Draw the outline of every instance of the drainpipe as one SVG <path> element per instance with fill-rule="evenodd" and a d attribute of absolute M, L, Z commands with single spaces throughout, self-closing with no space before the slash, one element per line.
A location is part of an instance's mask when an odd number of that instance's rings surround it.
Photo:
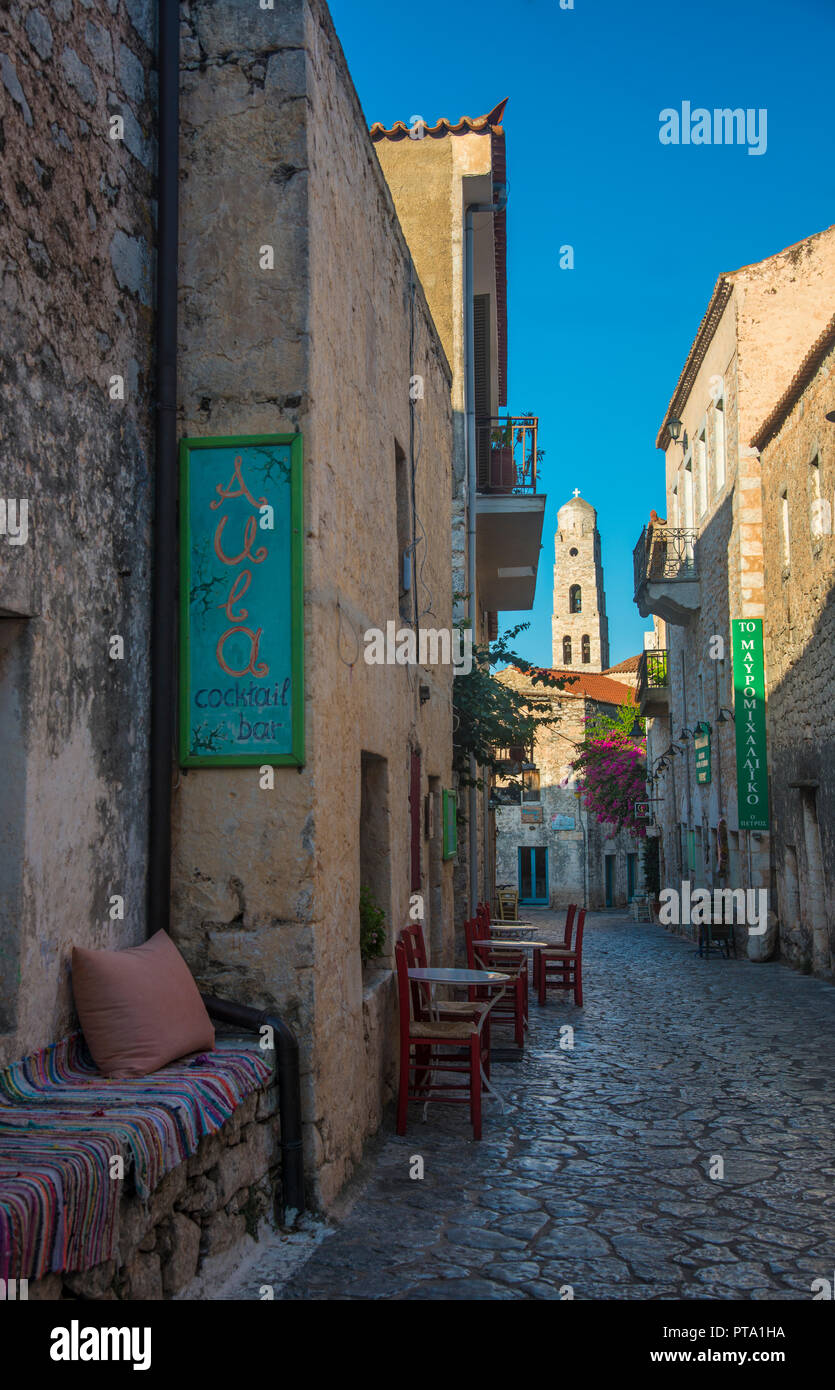
<path fill-rule="evenodd" d="M 175 627 L 177 564 L 177 286 L 178 282 L 179 0 L 158 0 L 159 53 L 158 206 L 156 324 L 157 394 L 151 650 L 151 718 L 147 925 L 148 935 L 170 926 L 171 838 L 171 774 L 175 736 Z"/>
<path fill-rule="evenodd" d="M 506 191 L 503 190 L 499 201 L 491 204 L 469 204 L 465 210 L 464 266 L 464 365 L 465 369 L 466 453 L 468 501 L 468 568 L 469 616 L 474 641 L 477 631 L 476 560 L 476 512 L 477 490 L 475 432 L 475 378 L 473 338 L 474 280 L 474 236 L 473 215 L 481 213 L 495 214 L 506 207 Z M 469 790 L 469 853 L 470 917 L 474 916 L 478 900 L 478 844 L 476 779 L 477 771 L 475 759 L 471 756 L 469 771 L 471 782 Z"/>
<path fill-rule="evenodd" d="M 203 994 L 202 998 L 211 1017 L 218 1021 L 262 1035 L 261 1030 L 266 1027 L 272 1029 L 276 1052 L 280 1133 L 279 1137 L 282 1165 L 281 1185 L 285 1206 L 301 1213 L 305 1208 L 299 1051 L 297 1039 L 289 1025 L 276 1014 Z M 281 1225 L 284 1216 L 277 1203 L 276 1215 Z"/>

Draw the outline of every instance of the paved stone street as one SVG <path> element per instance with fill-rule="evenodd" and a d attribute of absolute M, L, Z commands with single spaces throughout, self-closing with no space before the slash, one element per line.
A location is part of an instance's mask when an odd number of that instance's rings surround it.
<path fill-rule="evenodd" d="M 523 1061 L 494 1065 L 493 1078 L 510 1102 L 504 1116 L 492 1100 L 485 1107 L 484 1140 L 473 1143 L 465 1107 L 431 1107 L 425 1125 L 418 1106 L 411 1107 L 408 1135 L 398 1139 L 390 1122 L 369 1161 L 367 1183 L 334 1234 L 324 1240 L 276 1296 L 294 1299 L 559 1299 L 566 1284 L 578 1299 L 810 1299 L 812 1279 L 831 1276 L 835 1262 L 835 1162 L 832 1143 L 832 1096 L 835 1089 L 835 988 L 775 964 L 698 959 L 691 944 L 620 913 L 587 918 L 584 1009 L 577 1011 L 568 997 L 552 993 L 544 1010 L 531 1000 L 531 1035 Z M 419 1153 L 426 1163 L 423 1181 L 409 1179 L 410 1157 Z M 560 1024 L 575 1027 L 574 1051 L 560 1050 Z M 563 914 L 528 914 L 554 934 Z M 724 1160 L 724 1178 L 709 1176 L 715 1155 Z M 258 1277 L 269 1283 L 269 1256 L 264 1250 Z"/>

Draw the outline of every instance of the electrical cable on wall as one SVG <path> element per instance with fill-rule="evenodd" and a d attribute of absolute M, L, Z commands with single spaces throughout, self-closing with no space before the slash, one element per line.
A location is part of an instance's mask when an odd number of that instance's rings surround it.
<path fill-rule="evenodd" d="M 359 658 L 361 647 L 361 638 L 359 632 L 354 627 L 350 619 L 347 615 L 343 618 L 343 609 L 338 595 L 336 605 L 338 613 L 337 650 L 339 658 L 352 674 L 354 666 Z M 356 646 L 356 653 L 350 662 L 343 656 L 341 648 L 342 642 L 343 623 L 346 623 L 350 630 Z"/>

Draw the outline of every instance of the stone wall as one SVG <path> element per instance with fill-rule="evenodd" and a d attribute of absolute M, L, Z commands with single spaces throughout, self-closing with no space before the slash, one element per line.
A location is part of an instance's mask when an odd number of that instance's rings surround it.
<path fill-rule="evenodd" d="M 395 934 L 408 915 L 410 886 L 409 771 L 412 750 L 422 754 L 422 791 L 451 785 L 451 669 L 365 664 L 363 633 L 400 619 L 396 456 L 412 457 L 411 376 L 423 378 L 423 397 L 414 402 L 414 501 L 418 518 L 417 587 L 422 626 L 451 626 L 450 519 L 452 436 L 449 370 L 325 5 L 294 0 L 266 12 L 241 0 L 214 0 L 184 9 L 182 175 L 181 431 L 184 435 L 302 431 L 305 457 L 305 767 L 276 769 L 274 791 L 261 790 L 256 769 L 182 770 L 175 795 L 175 933 L 201 983 L 217 994 L 275 1008 L 296 1027 L 301 1049 L 306 1164 L 314 1202 L 329 1203 L 349 1176 L 392 1091 L 396 1011 L 392 966 Z M 384 762 L 389 842 L 377 889 L 386 911 L 388 939 L 383 957 L 363 973 L 359 951 L 362 753 Z M 452 869 L 443 864 L 437 884 L 430 883 L 431 844 L 421 839 L 426 931 L 443 955 L 451 953 Z M 259 247 L 274 246 L 275 272 L 259 269 Z"/>
<path fill-rule="evenodd" d="M 0 826 L 0 1066 L 67 1034 L 72 1025 L 69 959 L 72 944 L 104 948 L 134 945 L 144 937 L 149 703 L 150 530 L 154 417 L 152 320 L 154 227 L 154 7 L 145 0 L 45 0 L 39 5 L 12 0 L 3 6 L 0 36 L 0 415 L 3 443 L 0 497 L 28 500 L 28 540 L 19 546 L 0 534 L 0 758 L 6 782 Z M 111 636 L 124 639 L 124 659 L 110 659 Z M 124 139 L 110 139 L 113 115 L 124 118 Z"/>
<path fill-rule="evenodd" d="M 835 603 L 835 552 L 832 529 L 835 484 L 835 427 L 824 418 L 834 405 L 835 353 L 831 347 L 783 424 L 762 454 L 763 525 L 766 622 L 767 733 L 771 782 L 774 865 L 781 955 L 794 966 L 830 978 L 835 960 Z M 786 492 L 789 516 L 789 557 L 783 555 L 782 493 Z M 835 299 L 835 283 L 830 288 L 830 310 Z"/>
<path fill-rule="evenodd" d="M 519 884 L 518 851 L 520 847 L 544 846 L 548 849 L 549 907 L 557 908 L 586 903 L 589 910 L 604 910 L 606 905 L 606 857 L 614 857 L 612 907 L 621 908 L 628 904 L 627 854 L 636 854 L 636 887 L 639 892 L 643 886 L 641 842 L 622 830 L 614 834 L 611 827 L 599 823 L 577 799 L 571 761 L 586 732 L 586 717 L 597 711 L 612 715 L 615 709 L 580 696 L 546 691 L 540 686 L 530 689 L 537 700 L 548 699 L 560 712 L 559 724 L 541 727 L 534 742 L 534 761 L 540 773 L 540 802 L 543 820 L 537 825 L 522 824 L 521 805 L 499 806 L 496 811 L 497 883 Z M 519 673 L 504 671 L 500 679 L 523 689 L 528 684 Z M 552 829 L 552 817 L 557 815 L 574 817 L 574 828 Z"/>
<path fill-rule="evenodd" d="M 219 1131 L 202 1139 L 195 1154 L 166 1175 L 145 1204 L 138 1197 L 128 1174 L 118 1208 L 116 1257 L 87 1271 L 54 1273 L 29 1284 L 29 1299 L 156 1300 L 180 1294 L 209 1262 L 240 1246 L 247 1235 L 257 1239 L 262 1226 L 274 1224 L 274 1193 L 280 1185 L 279 1138 L 277 1119 L 277 1091 L 269 1088 L 249 1095 Z"/>
<path fill-rule="evenodd" d="M 693 525 L 697 531 L 701 605 L 684 625 L 667 624 L 671 694 L 670 720 L 654 720 L 650 742 L 655 755 L 676 741 L 682 748 L 662 776 L 658 816 L 662 829 L 662 887 L 679 888 L 684 878 L 699 886 L 771 888 L 769 834 L 739 830 L 734 722 L 717 723 L 720 706 L 734 708 L 730 625 L 732 618 L 763 618 L 767 641 L 769 621 L 763 577 L 763 491 L 759 459 L 747 441 L 788 384 L 800 360 L 831 315 L 832 300 L 825 289 L 835 281 L 835 229 L 829 229 L 762 262 L 727 275 L 728 299 L 712 331 L 699 339 L 688 395 L 675 406 L 691 444 L 686 456 L 680 443 L 670 441 L 666 450 L 666 517 L 671 526 Z M 692 740 L 680 740 L 680 733 L 704 719 L 712 725 L 712 782 L 702 786 L 696 782 Z M 717 861 L 717 829 L 720 818 L 726 819 L 730 841 L 730 871 L 720 878 Z M 689 456 L 693 469 L 693 511 L 689 519 L 685 507 L 685 469 Z M 697 844 L 695 869 L 689 865 L 681 837 L 693 833 Z M 700 485 L 697 445 L 704 433 L 706 482 Z M 721 424 L 725 443 L 724 480 L 717 465 Z M 737 928 L 737 948 L 746 949 L 747 929 Z M 715 404 L 721 397 L 721 420 Z"/>
<path fill-rule="evenodd" d="M 456 622 L 469 618 L 469 507 L 467 486 L 464 255 L 464 206 L 469 201 L 486 202 L 492 197 L 493 149 L 489 127 L 474 130 L 464 125 L 453 134 L 439 122 L 434 134 L 425 133 L 423 138 L 380 139 L 374 147 L 389 187 L 452 372 L 451 394 L 454 435 L 451 524 L 452 546 L 452 584 Z M 459 964 L 466 958 L 462 924 L 468 914 L 470 899 L 470 819 L 475 805 L 478 898 L 492 896 L 492 845 L 494 826 L 480 794 L 472 801 L 468 787 L 458 789 L 461 820 L 453 872 L 456 938 Z M 495 254 L 492 229 L 483 217 L 474 237 L 474 290 L 491 296 L 491 389 L 498 414 Z M 488 642 L 487 614 L 480 599 L 477 569 L 474 641 L 480 645 Z"/>

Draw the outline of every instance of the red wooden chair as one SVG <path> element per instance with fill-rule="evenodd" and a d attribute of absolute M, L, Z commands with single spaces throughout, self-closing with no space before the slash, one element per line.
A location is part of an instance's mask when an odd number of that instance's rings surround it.
<path fill-rule="evenodd" d="M 399 1002 L 400 1070 L 397 1115 L 397 1134 L 406 1134 L 408 1101 L 452 1103 L 469 1103 L 474 1140 L 482 1138 L 482 1065 L 488 1060 L 485 1054 L 485 1042 L 475 1023 L 465 1017 L 457 1021 L 413 1019 L 406 947 L 403 941 L 398 941 L 395 947 Z M 467 1081 L 436 1081 L 436 1073 L 466 1075 Z M 451 1095 L 446 1093 L 464 1090 L 466 1094 Z M 462 1048 L 467 1059 L 462 1061 Z"/>
<path fill-rule="evenodd" d="M 567 908 L 562 948 L 570 951 L 574 920 L 577 909 L 577 904 L 570 904 Z M 534 987 L 537 991 L 539 987 L 540 959 L 542 948 L 535 948 L 533 955 L 533 981 Z"/>
<path fill-rule="evenodd" d="M 470 1000 L 487 1000 L 504 991 L 504 996 L 491 1008 L 491 1017 L 495 1022 L 501 1019 L 513 1022 L 515 1043 L 520 1047 L 524 1046 L 525 1013 L 524 1006 L 526 982 L 526 974 L 503 959 L 493 959 L 491 948 L 475 947 L 474 941 L 481 938 L 484 928 L 480 919 L 474 918 L 464 923 L 468 965 L 470 969 L 497 970 L 510 977 L 509 981 L 490 983 L 470 987 Z"/>
<path fill-rule="evenodd" d="M 418 981 L 411 980 L 412 1002 L 412 1016 L 417 1020 L 426 1021 L 433 1017 L 446 1021 L 470 1020 L 478 1024 L 487 1010 L 487 1004 L 471 1000 L 436 1000 L 434 1006 L 430 1009 L 425 986 Z M 406 949 L 408 969 L 427 967 L 428 961 L 422 924 L 418 922 L 411 922 L 400 931 L 400 939 Z M 489 1060 L 489 1033 L 490 1021 L 489 1016 L 484 1021 L 482 1029 Z M 489 1079 L 489 1065 L 485 1065 L 485 1074 Z"/>
<path fill-rule="evenodd" d="M 544 1005 L 547 988 L 573 989 L 575 1005 L 582 1006 L 583 1001 L 582 990 L 582 951 L 585 909 L 581 909 L 577 919 L 577 929 L 574 949 L 568 949 L 564 947 L 541 949 L 538 989 L 539 1004 Z"/>

